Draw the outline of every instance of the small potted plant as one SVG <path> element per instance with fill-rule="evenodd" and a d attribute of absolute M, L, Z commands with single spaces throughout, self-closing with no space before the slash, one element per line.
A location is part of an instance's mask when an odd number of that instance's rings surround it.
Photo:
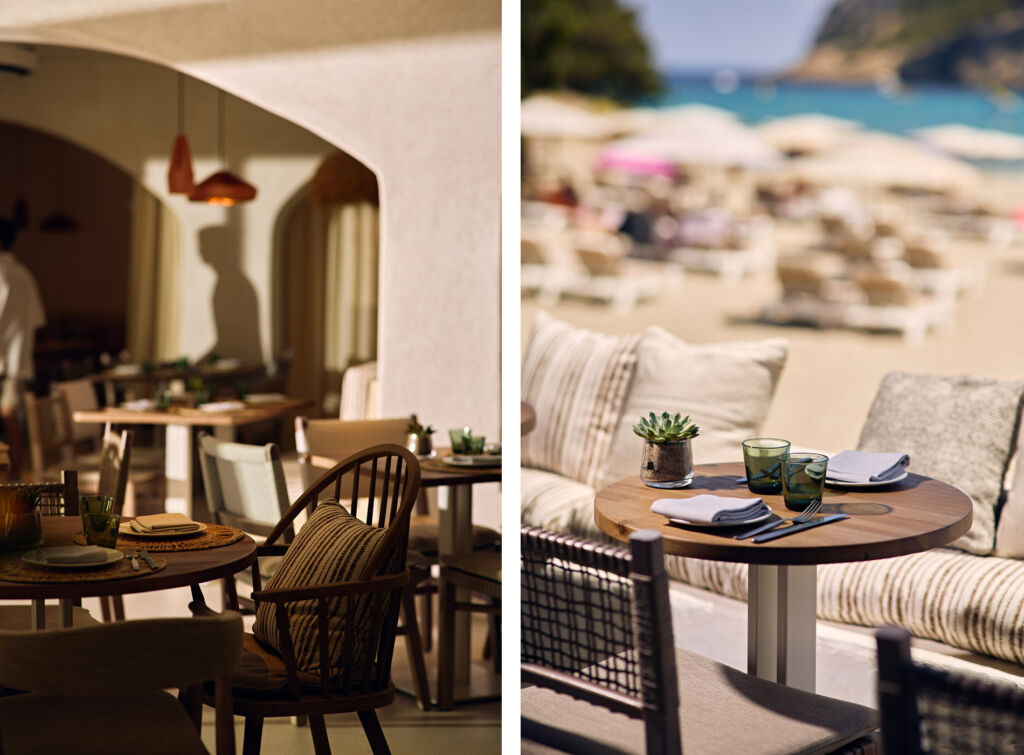
<path fill-rule="evenodd" d="M 35 484 L 12 483 L 0 485 L 0 550 L 18 550 L 42 545 L 42 525 L 38 505 L 46 487 Z"/>
<path fill-rule="evenodd" d="M 414 414 L 407 428 L 407 449 L 421 458 L 428 458 L 434 455 L 431 436 L 435 431 L 434 428 L 428 425 L 425 426 L 419 423 Z"/>
<path fill-rule="evenodd" d="M 672 415 L 665 411 L 659 416 L 652 412 L 633 427 L 633 431 L 644 440 L 640 477 L 645 485 L 656 488 L 682 488 L 691 484 L 694 472 L 690 440 L 699 434 L 699 428 L 691 422 L 689 416 L 682 418 L 680 412 Z"/>

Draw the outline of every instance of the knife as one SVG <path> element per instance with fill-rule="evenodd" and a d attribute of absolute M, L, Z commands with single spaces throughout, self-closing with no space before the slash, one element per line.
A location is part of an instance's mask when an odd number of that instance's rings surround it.
<path fill-rule="evenodd" d="M 836 514 L 828 516 L 774 531 L 768 533 L 754 538 L 751 542 L 758 543 L 765 542 L 779 538 L 800 531 L 822 525 L 849 518 L 846 514 Z"/>
<path fill-rule="evenodd" d="M 140 569 L 138 558 L 135 552 L 131 552 L 131 566 L 134 571 L 139 571 Z"/>
<path fill-rule="evenodd" d="M 157 569 L 157 565 L 150 555 L 147 550 L 139 550 L 139 555 L 147 564 L 151 569 L 155 570 Z"/>

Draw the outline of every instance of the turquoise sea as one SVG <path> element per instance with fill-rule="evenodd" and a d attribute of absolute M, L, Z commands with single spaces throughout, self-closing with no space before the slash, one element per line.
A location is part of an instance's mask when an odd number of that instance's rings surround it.
<path fill-rule="evenodd" d="M 771 118 L 801 113 L 814 112 L 860 121 L 866 128 L 902 134 L 923 127 L 949 123 L 957 123 L 1024 134 L 1024 99 L 1010 92 L 998 97 L 983 91 L 961 87 L 932 85 L 902 87 L 896 92 L 886 95 L 873 86 L 779 82 L 758 82 L 742 80 L 734 91 L 727 93 L 716 91 L 709 76 L 701 77 L 676 75 L 665 77 L 666 92 L 651 104 L 661 107 L 690 103 L 703 103 L 735 112 L 745 123 L 756 124 Z"/>

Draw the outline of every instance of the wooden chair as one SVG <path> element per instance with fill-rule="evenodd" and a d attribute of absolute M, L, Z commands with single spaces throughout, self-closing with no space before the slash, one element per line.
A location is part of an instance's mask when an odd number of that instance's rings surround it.
<path fill-rule="evenodd" d="M 910 633 L 898 627 L 884 627 L 876 632 L 878 655 L 878 693 L 882 740 L 885 752 L 915 755 L 922 753 L 975 753 L 979 755 L 1017 754 L 1024 750 L 1024 691 L 1017 686 L 916 664 L 910 655 Z"/>
<path fill-rule="evenodd" d="M 234 676 L 233 699 L 234 713 L 245 718 L 244 754 L 259 753 L 263 720 L 267 717 L 307 715 L 317 755 L 330 752 L 323 715 L 356 711 L 374 753 L 390 752 L 374 710 L 390 704 L 395 696 L 390 674 L 400 604 L 408 598 L 405 589 L 409 578 L 406 562 L 409 518 L 420 488 L 419 465 L 414 455 L 397 445 L 379 445 L 352 455 L 321 476 L 297 500 L 257 550 L 257 557 L 286 556 L 281 571 L 264 590 L 259 564 L 252 565 L 253 596 L 259 624 L 261 603 L 271 607 L 282 650 L 278 653 L 246 634 L 242 659 Z M 363 522 L 384 531 L 382 543 L 360 579 L 326 584 L 315 583 L 278 590 L 273 585 L 287 569 L 289 558 L 306 559 L 301 547 L 312 523 L 309 519 L 290 547 L 282 542 L 301 511 L 311 515 L 329 499 L 344 500 L 343 490 L 366 491 L 347 500 L 350 512 Z M 298 639 L 293 633 L 288 607 L 306 607 L 315 614 L 316 675 L 301 670 L 296 652 Z M 329 627 L 355 627 L 358 614 L 366 609 L 365 600 L 380 601 L 374 607 L 371 635 L 365 639 L 366 652 L 356 655 L 351 631 L 341 643 L 340 658 L 332 660 Z M 205 615 L 211 610 L 198 600 L 189 605 L 194 614 Z M 316 552 L 316 564 L 335 559 Z M 203 701 L 212 705 L 213 699 L 207 690 Z"/>
<path fill-rule="evenodd" d="M 7 753 L 101 752 L 134 755 L 145 752 L 207 753 L 200 737 L 200 723 L 165 688 L 189 688 L 215 679 L 216 717 L 216 750 L 219 755 L 234 753 L 234 729 L 231 712 L 230 675 L 238 660 L 242 635 L 242 618 L 234 612 L 211 618 L 152 619 L 86 627 L 29 632 L 0 631 L 0 684 L 30 693 L 0 698 L 0 748 Z"/>
<path fill-rule="evenodd" d="M 296 446 L 300 455 L 300 464 L 307 484 L 317 474 L 358 449 L 381 443 L 404 445 L 410 421 L 416 420 L 412 417 L 354 421 L 296 417 Z M 406 635 L 406 643 L 412 669 L 425 668 L 424 653 L 431 651 L 433 628 L 431 605 L 431 595 L 437 592 L 437 583 L 431 576 L 431 571 L 438 562 L 440 525 L 438 516 L 430 514 L 425 495 L 421 492 L 410 525 L 409 549 L 417 554 L 410 557 L 411 576 L 410 589 L 419 599 L 419 606 L 412 600 L 404 610 L 402 633 Z M 500 542 L 500 534 L 493 529 L 474 525 L 472 535 L 474 548 L 489 548 Z M 417 703 L 424 711 L 430 707 L 428 687 L 424 685 L 422 690 L 417 690 Z M 417 623 L 415 641 L 410 625 Z"/>
<path fill-rule="evenodd" d="M 490 653 L 496 672 L 500 673 L 501 552 L 496 551 L 481 551 L 476 553 L 445 556 L 441 557 L 441 581 L 444 586 L 440 598 L 439 654 L 438 663 L 438 708 L 444 710 L 451 709 L 454 703 L 454 654 L 455 639 L 454 624 L 457 611 L 485 613 L 491 617 L 491 626 L 488 638 Z M 464 588 L 489 600 L 485 603 L 471 601 L 461 602 L 456 600 L 457 588 Z"/>
<path fill-rule="evenodd" d="M 637 752 L 642 741 L 648 754 L 704 753 L 829 752 L 859 740 L 875 728 L 875 713 L 870 709 L 759 679 L 673 646 L 668 588 L 661 535 L 647 530 L 632 534 L 629 550 L 524 526 L 521 530 L 521 674 L 526 687 L 522 691 L 522 752 Z"/>
<path fill-rule="evenodd" d="M 259 446 L 218 440 L 206 432 L 199 434 L 199 459 L 208 509 L 215 522 L 237 528 L 258 537 L 266 537 L 286 514 L 290 506 L 280 451 L 274 442 Z M 250 599 L 239 598 L 234 579 L 224 579 L 225 606 L 253 607 Z M 267 567 L 269 560 L 264 562 L 263 579 L 271 577 L 275 569 Z M 293 534 L 290 530 L 283 534 L 283 542 L 290 542 Z M 247 575 L 243 574 L 238 577 L 245 579 Z"/>

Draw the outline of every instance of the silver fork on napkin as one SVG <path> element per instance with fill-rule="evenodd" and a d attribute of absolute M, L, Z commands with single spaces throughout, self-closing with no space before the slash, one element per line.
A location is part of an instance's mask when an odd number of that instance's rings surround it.
<path fill-rule="evenodd" d="M 798 524 L 810 521 L 813 516 L 819 511 L 822 505 L 822 501 L 820 499 L 809 504 L 807 508 L 797 516 L 789 519 L 784 518 L 777 521 L 770 522 L 766 524 L 740 534 L 734 536 L 734 538 L 740 540 L 750 538 L 776 528 L 781 525 L 787 523 Z"/>

